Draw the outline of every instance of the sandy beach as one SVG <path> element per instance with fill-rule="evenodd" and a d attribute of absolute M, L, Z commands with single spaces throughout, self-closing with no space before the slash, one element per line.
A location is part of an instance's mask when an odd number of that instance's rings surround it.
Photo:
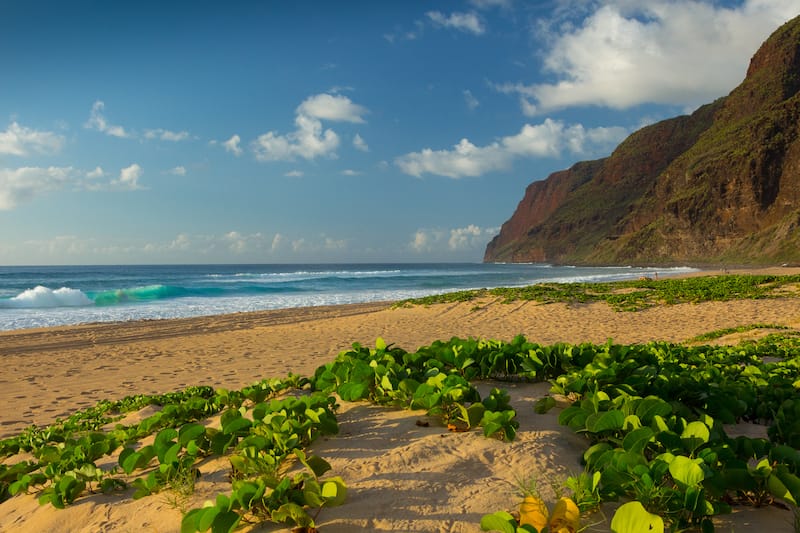
<path fill-rule="evenodd" d="M 800 331 L 800 298 L 786 298 L 662 306 L 636 312 L 617 313 L 604 304 L 565 305 L 530 302 L 502 303 L 498 300 L 397 308 L 385 303 L 272 311 L 179 320 L 133 322 L 0 332 L 0 354 L 5 368 L 0 376 L 0 437 L 8 437 L 32 424 L 45 425 L 104 399 L 119 399 L 127 395 L 162 393 L 199 385 L 236 389 L 263 378 L 284 376 L 290 372 L 307 375 L 355 342 L 372 346 L 377 336 L 408 350 L 455 336 L 509 340 L 519 333 L 543 345 L 561 341 L 637 343 L 655 340 L 682 342 L 705 332 L 754 323 L 776 323 Z M 422 412 L 394 411 L 363 404 L 342 403 L 339 413 L 340 435 L 317 442 L 312 450 L 331 462 L 334 474 L 344 477 L 350 492 L 344 506 L 323 510 L 316 521 L 323 532 L 367 531 L 478 532 L 481 515 L 514 506 L 516 483 L 521 476 L 537 478 L 544 497 L 554 499 L 550 483 L 560 484 L 570 474 L 580 471 L 579 458 L 585 447 L 584 439 L 557 424 L 558 408 L 545 415 L 534 414 L 532 404 L 549 390 L 547 384 L 506 384 L 521 423 L 518 437 L 512 444 L 484 438 L 479 432 L 453 434 L 434 422 L 425 427 L 416 424 L 427 417 Z M 0 504 L 0 531 L 18 532 L 179 531 L 181 515 L 175 504 L 157 495 L 134 501 L 126 492 L 112 495 L 97 494 L 83 497 L 63 511 L 39 505 L 34 496 L 18 496 Z M 719 522 L 719 531 L 792 531 L 790 511 L 772 508 L 742 510 Z M 204 463 L 190 509 L 225 490 L 225 463 Z M 742 335 L 722 339 L 718 342 L 737 342 Z M 259 526 L 252 530 L 276 530 L 275 526 Z M 596 531 L 608 530 L 607 522 L 594 527 Z M 487 391 L 493 384 L 480 384 Z"/>

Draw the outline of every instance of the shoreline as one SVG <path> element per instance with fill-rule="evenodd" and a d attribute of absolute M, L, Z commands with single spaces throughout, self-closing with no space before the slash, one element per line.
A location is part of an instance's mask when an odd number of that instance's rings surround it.
<path fill-rule="evenodd" d="M 353 314 L 367 313 L 389 307 L 403 300 L 388 300 L 353 303 L 294 307 L 172 318 L 149 318 L 120 321 L 101 321 L 18 329 L 0 330 L 0 341 L 5 342 L 8 337 L 29 336 L 34 339 L 37 334 L 42 334 L 91 328 L 101 332 L 108 330 L 124 329 L 131 324 L 163 324 L 163 328 L 153 328 L 167 330 L 183 326 L 191 329 L 202 328 L 209 333 L 220 330 L 234 322 L 234 318 L 245 319 L 237 322 L 250 322 L 252 327 L 265 326 L 286 323 L 306 321 Z M 660 279 L 678 279 L 694 277 L 730 275 L 791 275 L 800 274 L 800 266 L 737 267 L 729 269 L 714 269 L 704 270 L 698 266 L 690 266 L 701 270 L 693 272 L 671 273 L 656 273 Z M 40 345 L 39 349 L 58 348 L 59 343 Z M 0 354 L 6 353 L 5 345 Z M 669 266 L 661 265 L 666 270 Z M 13 344 L 9 351 L 14 351 Z M 657 270 L 658 266 L 650 268 Z M 446 292 L 461 292 L 461 290 Z"/>

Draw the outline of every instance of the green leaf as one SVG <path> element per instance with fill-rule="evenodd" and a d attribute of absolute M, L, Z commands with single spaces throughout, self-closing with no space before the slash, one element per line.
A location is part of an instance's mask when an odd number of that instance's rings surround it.
<path fill-rule="evenodd" d="M 303 482 L 303 487 L 302 492 L 304 504 L 305 506 L 313 508 L 319 508 L 323 506 L 325 502 L 324 501 L 321 494 L 321 487 L 318 481 L 311 479 L 305 479 Z"/>
<path fill-rule="evenodd" d="M 611 529 L 612 533 L 664 533 L 664 526 L 663 519 L 657 515 L 648 512 L 638 500 L 621 505 L 613 516 L 611 523 Z"/>
<path fill-rule="evenodd" d="M 774 472 L 769 477 L 767 481 L 767 487 L 772 495 L 775 497 L 795 505 L 797 505 L 795 498 L 783 482 L 778 477 Z"/>
<path fill-rule="evenodd" d="M 481 519 L 480 526 L 483 531 L 497 531 L 501 533 L 516 533 L 518 524 L 512 515 L 504 511 L 500 511 L 490 514 L 484 515 Z"/>
<path fill-rule="evenodd" d="M 339 387 L 337 391 L 342 400 L 347 401 L 356 401 L 364 399 L 368 396 L 369 388 L 366 384 L 358 382 L 350 382 L 346 383 L 342 383 Z"/>
<path fill-rule="evenodd" d="M 306 456 L 306 453 L 301 449 L 295 449 L 293 453 L 301 463 L 313 473 L 315 477 L 318 477 L 331 469 L 331 465 L 324 459 L 316 455 Z"/>
<path fill-rule="evenodd" d="M 252 423 L 248 419 L 241 417 L 231 419 L 227 424 L 223 424 L 223 433 L 227 435 L 235 435 L 243 433 L 251 427 Z"/>
<path fill-rule="evenodd" d="M 166 452 L 164 455 L 164 459 L 163 464 L 171 465 L 172 464 L 178 462 L 178 455 L 183 447 L 178 443 L 174 443 Z"/>
<path fill-rule="evenodd" d="M 635 453 L 642 453 L 655 434 L 652 429 L 646 426 L 634 430 L 625 435 L 622 444 L 623 448 L 627 451 Z"/>
<path fill-rule="evenodd" d="M 688 423 L 681 435 L 681 440 L 688 450 L 693 453 L 696 449 L 709 442 L 710 434 L 709 428 L 705 423 L 698 421 Z"/>
<path fill-rule="evenodd" d="M 486 409 L 481 403 L 473 403 L 470 407 L 466 409 L 466 413 L 467 423 L 470 428 L 475 427 L 479 425 L 485 413 Z"/>
<path fill-rule="evenodd" d="M 197 531 L 206 531 L 211 527 L 213 522 L 216 517 L 220 512 L 219 508 L 215 506 L 206 507 L 201 510 L 202 511 L 199 515 L 197 525 Z"/>
<path fill-rule="evenodd" d="M 376 340 L 375 345 L 377 350 L 381 351 L 385 351 L 387 347 L 387 346 L 383 338 L 379 337 Z"/>
<path fill-rule="evenodd" d="M 622 411 L 618 410 L 611 410 L 592 414 L 586 420 L 586 431 L 593 433 L 601 433 L 607 431 L 614 431 L 623 429 L 625 417 Z"/>
<path fill-rule="evenodd" d="M 601 456 L 613 448 L 610 443 L 602 441 L 595 444 L 590 447 L 584 452 L 583 457 L 589 467 L 593 467 L 597 462 Z"/>
<path fill-rule="evenodd" d="M 783 468 L 779 468 L 773 475 L 777 475 L 778 477 L 786 487 L 793 500 L 789 500 L 796 504 L 796 502 L 800 501 L 800 478 Z"/>
<path fill-rule="evenodd" d="M 344 481 L 341 477 L 338 476 L 327 479 L 322 486 L 321 494 L 324 499 L 327 506 L 338 506 L 343 504 L 347 495 L 347 488 Z"/>
<path fill-rule="evenodd" d="M 271 517 L 273 521 L 284 523 L 288 522 L 292 522 L 298 526 L 306 527 L 314 524 L 313 520 L 302 507 L 294 503 L 285 503 L 271 513 Z"/>
<path fill-rule="evenodd" d="M 655 416 L 663 417 L 668 416 L 673 412 L 672 406 L 661 398 L 649 396 L 641 400 L 636 409 L 635 413 L 644 424 L 649 424 L 654 420 Z"/>
<path fill-rule="evenodd" d="M 190 423 L 192 424 L 187 424 L 182 427 L 179 432 L 179 443 L 184 447 L 186 447 L 190 441 L 195 440 L 205 433 L 205 426 L 198 423 Z"/>
<path fill-rule="evenodd" d="M 669 464 L 669 471 L 675 481 L 684 488 L 697 486 L 704 479 L 705 475 L 701 467 L 693 460 L 685 456 L 678 455 Z"/>
<path fill-rule="evenodd" d="M 556 406 L 556 400 L 551 396 L 546 396 L 539 399 L 534 406 L 534 411 L 538 414 L 544 414 Z"/>
<path fill-rule="evenodd" d="M 199 529 L 199 522 L 200 518 L 205 512 L 207 508 L 197 508 L 189 511 L 183 518 L 181 522 L 181 533 L 194 533 L 200 531 L 204 531 Z"/>

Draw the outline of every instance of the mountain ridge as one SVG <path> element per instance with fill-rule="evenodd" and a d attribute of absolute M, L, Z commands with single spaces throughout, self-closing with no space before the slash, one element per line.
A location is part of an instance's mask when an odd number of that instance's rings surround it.
<path fill-rule="evenodd" d="M 709 263 L 764 264 L 800 261 L 800 16 L 779 27 L 753 55 L 744 81 L 728 95 L 699 108 L 690 115 L 668 119 L 633 132 L 607 158 L 581 162 L 529 185 L 515 212 L 487 246 L 484 261 L 541 262 L 582 264 Z"/>

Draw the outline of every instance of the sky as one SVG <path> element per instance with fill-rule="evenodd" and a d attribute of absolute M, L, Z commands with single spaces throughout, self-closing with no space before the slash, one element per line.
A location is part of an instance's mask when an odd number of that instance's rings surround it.
<path fill-rule="evenodd" d="M 608 156 L 627 135 L 647 124 L 686 113 L 729 93 L 744 77 L 751 56 L 778 25 L 800 14 L 799 0 L 621 0 L 307 1 L 0 0 L 0 265 L 214 263 L 480 262 L 487 244 L 514 211 L 529 184 L 580 161 Z"/>

